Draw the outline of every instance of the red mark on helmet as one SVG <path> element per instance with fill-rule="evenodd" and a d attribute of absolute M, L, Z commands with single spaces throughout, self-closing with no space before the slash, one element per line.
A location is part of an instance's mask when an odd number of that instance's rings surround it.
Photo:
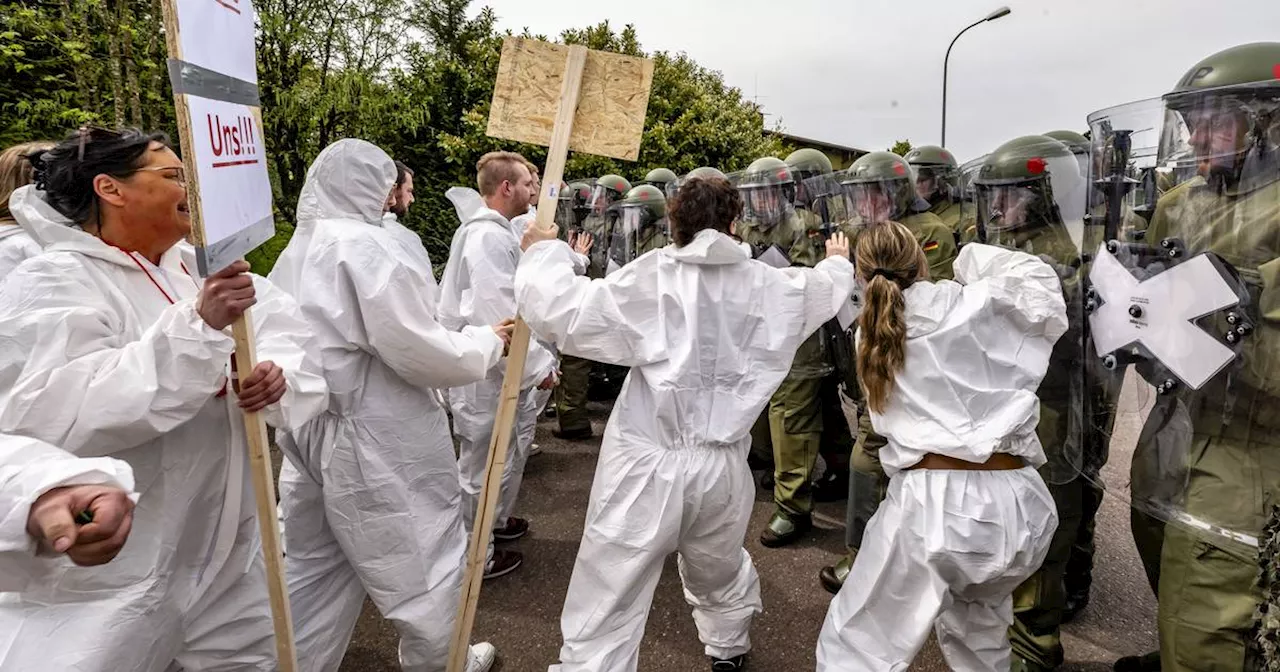
<path fill-rule="evenodd" d="M 944 150 L 942 153 L 941 153 L 944 159 L 950 160 L 952 159 L 952 155 L 948 152 Z"/>
<path fill-rule="evenodd" d="M 1280 79 L 1280 63 L 1278 63 L 1273 65 L 1273 78 Z"/>
<path fill-rule="evenodd" d="M 1039 175 L 1043 173 L 1047 165 L 1045 159 L 1038 157 L 1027 160 L 1026 164 L 1027 170 L 1033 175 Z"/>
<path fill-rule="evenodd" d="M 784 169 L 780 169 L 777 174 L 777 178 L 785 180 L 789 177 L 789 173 Z"/>
<path fill-rule="evenodd" d="M 900 163 L 895 163 L 893 170 L 897 175 L 901 176 L 906 174 L 906 169 L 904 165 Z"/>

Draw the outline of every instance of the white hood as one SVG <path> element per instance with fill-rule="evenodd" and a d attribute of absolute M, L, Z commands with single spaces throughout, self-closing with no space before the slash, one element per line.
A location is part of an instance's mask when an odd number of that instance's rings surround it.
<path fill-rule="evenodd" d="M 661 253 L 680 262 L 704 265 L 718 265 L 738 263 L 751 258 L 750 247 L 725 234 L 712 229 L 704 229 L 696 234 L 694 240 L 682 247 L 670 245 L 660 249 Z"/>
<path fill-rule="evenodd" d="M 396 170 L 393 160 L 379 147 L 363 140 L 345 139 L 334 143 L 324 149 L 312 164 L 300 195 L 296 215 L 299 225 L 322 219 L 343 219 L 360 221 L 376 225 L 381 223 L 387 199 L 395 184 Z"/>

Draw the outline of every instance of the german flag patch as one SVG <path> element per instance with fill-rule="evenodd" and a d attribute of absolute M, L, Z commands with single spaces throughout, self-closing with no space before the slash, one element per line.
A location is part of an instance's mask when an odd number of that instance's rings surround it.
<path fill-rule="evenodd" d="M 924 244 L 922 248 L 924 252 L 928 253 L 933 251 L 939 248 L 940 244 L 938 241 L 929 241 Z"/>

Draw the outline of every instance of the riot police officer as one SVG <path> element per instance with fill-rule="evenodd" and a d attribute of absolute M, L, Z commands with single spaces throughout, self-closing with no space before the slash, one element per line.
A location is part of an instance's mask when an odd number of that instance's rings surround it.
<path fill-rule="evenodd" d="M 761 535 L 761 544 L 776 548 L 796 541 L 810 529 L 813 504 L 812 474 L 819 452 L 826 456 L 829 467 L 839 472 L 840 462 L 848 455 L 852 439 L 839 406 L 838 383 L 832 376 L 835 369 L 828 357 L 825 334 L 821 329 L 801 345 L 786 379 L 772 397 L 767 410 L 770 440 L 773 448 L 775 512 Z M 822 259 L 824 244 L 816 216 L 794 206 L 796 184 L 790 168 L 776 157 L 764 157 L 752 163 L 735 181 L 743 196 L 744 212 L 737 228 L 738 236 L 753 249 L 754 257 L 777 267 L 812 266 Z"/>
<path fill-rule="evenodd" d="M 862 228 L 888 221 L 898 221 L 910 229 L 921 245 L 929 265 L 930 276 L 932 280 L 953 279 L 952 267 L 957 251 L 954 234 L 929 208 L 928 203 L 917 196 L 913 171 L 903 158 L 890 152 L 872 152 L 860 158 L 838 177 L 844 187 L 846 209 L 851 216 L 839 226 L 853 241 Z M 833 566 L 824 567 L 820 572 L 820 582 L 831 593 L 837 593 L 849 572 L 867 524 L 878 508 L 888 485 L 888 480 L 880 464 L 879 451 L 885 444 L 885 439 L 873 431 L 868 412 L 859 414 L 857 437 L 851 455 L 846 533 L 846 543 L 850 552 Z M 856 376 L 844 384 L 846 392 L 860 400 L 861 394 Z"/>
<path fill-rule="evenodd" d="M 1082 260 L 1071 229 L 1079 230 L 1084 210 L 1084 177 L 1080 175 L 1077 159 L 1065 144 L 1045 136 L 1025 136 L 1003 144 L 987 157 L 974 179 L 978 241 L 1036 254 L 1058 271 L 1068 311 L 1069 330 L 1055 344 L 1045 376 L 1037 392 L 1041 415 L 1036 430 L 1048 461 L 1039 470 L 1055 501 L 1059 523 L 1041 568 L 1014 591 L 1013 599 L 1015 621 L 1010 630 L 1015 670 L 1050 670 L 1064 662 L 1059 629 L 1064 619 L 1066 604 L 1064 576 L 1073 545 L 1081 535 L 1087 503 L 1095 491 L 1100 462 L 1083 454 L 1082 427 L 1072 416 L 1084 407 L 1085 384 L 1084 371 L 1084 317 L 1081 298 Z"/>
<path fill-rule="evenodd" d="M 677 175 L 671 170 L 667 168 L 655 168 L 647 173 L 644 179 L 638 183 L 641 185 L 649 185 L 658 188 L 661 193 L 666 193 L 668 185 L 678 180 Z"/>
<path fill-rule="evenodd" d="M 1169 168 L 1176 184 L 1159 198 L 1143 242 L 1154 254 L 1115 241 L 1099 250 L 1099 260 L 1122 264 L 1135 279 L 1177 273 L 1192 290 L 1163 296 L 1188 308 L 1153 314 L 1131 308 L 1129 318 L 1147 327 L 1137 337 L 1142 355 L 1134 366 L 1166 398 L 1175 399 L 1182 424 L 1157 425 L 1170 420 L 1151 414 L 1135 455 L 1132 504 L 1166 522 L 1158 571 L 1160 667 L 1165 670 L 1248 669 L 1255 609 L 1263 597 L 1257 587 L 1258 543 L 1271 508 L 1280 498 L 1280 272 L 1280 77 L 1280 42 L 1241 45 L 1216 53 L 1193 66 L 1163 98 L 1167 111 L 1157 165 Z M 1097 353 L 1107 353 L 1106 329 L 1124 324 L 1121 313 L 1143 286 L 1116 275 L 1124 286 L 1094 280 L 1092 288 L 1097 297 L 1089 322 Z M 1184 357 L 1150 346 L 1153 335 L 1175 340 Z M 1113 358 L 1130 351 L 1127 344 L 1108 353 Z M 1151 461 L 1140 471 L 1136 462 L 1142 453 Z M 1136 669 L 1137 662 L 1120 661 L 1124 669 Z M 1185 315 L 1205 315 L 1193 325 Z"/>
<path fill-rule="evenodd" d="M 916 173 L 916 195 L 930 203 L 929 211 L 938 216 L 946 226 L 951 229 L 958 239 L 961 220 L 961 204 L 959 196 L 959 166 L 953 154 L 941 146 L 927 145 L 912 149 L 903 157 Z"/>
<path fill-rule="evenodd" d="M 666 246 L 668 239 L 666 228 L 666 198 L 662 191 L 651 185 L 645 184 L 632 188 L 617 205 L 620 214 L 610 242 L 612 249 L 610 253 L 615 264 L 621 266 L 648 252 Z"/>
<path fill-rule="evenodd" d="M 560 384 L 554 389 L 558 427 L 553 433 L 555 437 L 571 440 L 585 440 L 593 435 L 587 409 L 592 361 L 562 354 L 560 363 L 561 373 Z M 595 278 L 603 277 L 607 269 L 611 222 L 618 214 L 614 206 L 631 188 L 630 183 L 619 175 L 603 175 L 596 180 L 585 200 L 585 212 L 582 228 L 598 242 L 593 246 L 589 255 L 588 276 Z"/>

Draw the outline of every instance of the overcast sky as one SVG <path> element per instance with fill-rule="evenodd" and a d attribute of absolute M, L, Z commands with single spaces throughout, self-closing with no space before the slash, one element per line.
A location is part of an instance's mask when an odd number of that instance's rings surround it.
<path fill-rule="evenodd" d="M 1223 48 L 1248 42 L 1280 40 L 1280 0 L 997 0 L 646 0 L 639 2 L 588 2 L 581 0 L 475 0 L 471 13 L 488 4 L 499 14 L 499 27 L 557 36 L 562 28 L 587 26 L 607 19 L 619 28 L 632 22 L 646 51 L 684 51 L 704 66 L 723 72 L 727 83 L 760 100 L 770 123 L 780 120 L 788 133 L 871 150 L 885 149 L 902 137 L 919 146 L 940 140 L 942 68 L 947 45 L 958 31 L 1005 3 L 1013 10 L 1009 16 L 974 27 L 957 42 L 951 54 L 948 100 L 948 146 L 963 160 L 977 156 L 1016 136 L 1064 128 L 1083 131 L 1090 111 L 1163 94 L 1198 60 Z"/>

